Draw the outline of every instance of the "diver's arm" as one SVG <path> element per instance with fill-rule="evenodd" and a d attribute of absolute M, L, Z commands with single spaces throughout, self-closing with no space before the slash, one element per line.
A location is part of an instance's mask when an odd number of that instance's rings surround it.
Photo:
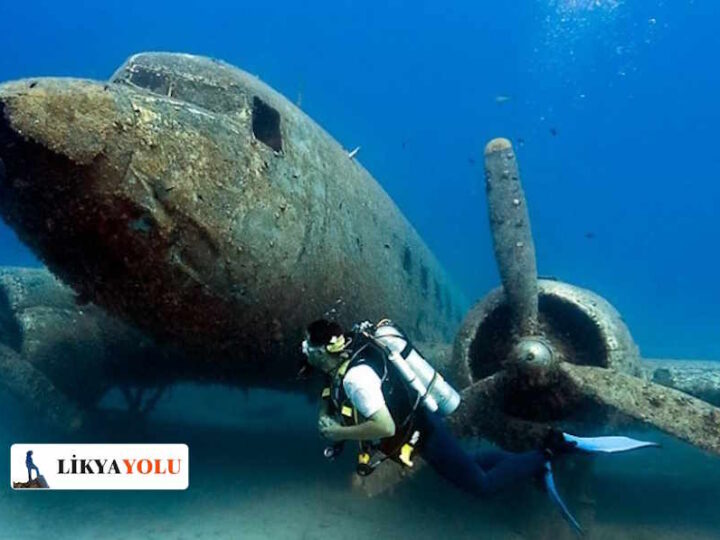
<path fill-rule="evenodd" d="M 321 418 L 324 416 L 329 416 L 330 404 L 330 400 L 328 399 L 321 399 L 320 402 L 319 408 L 318 417 Z"/>
<path fill-rule="evenodd" d="M 373 414 L 364 422 L 351 426 L 342 426 L 337 423 L 332 421 L 321 428 L 323 435 L 333 440 L 368 440 L 391 437 L 395 434 L 396 427 L 392 417 L 386 406 L 383 406 Z"/>
<path fill-rule="evenodd" d="M 382 381 L 370 366 L 356 366 L 347 371 L 343 380 L 343 387 L 356 411 L 368 420 L 351 426 L 343 426 L 329 418 L 321 418 L 319 427 L 323 436 L 334 441 L 347 440 L 369 440 L 390 437 L 395 434 L 395 424 L 382 394 Z"/>

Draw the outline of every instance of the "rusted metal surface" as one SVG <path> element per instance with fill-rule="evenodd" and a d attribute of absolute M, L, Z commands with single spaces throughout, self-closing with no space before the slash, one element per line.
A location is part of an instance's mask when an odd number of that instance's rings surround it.
<path fill-rule="evenodd" d="M 240 387 L 248 386 L 243 368 L 230 358 L 194 357 L 172 347 L 162 346 L 138 329 L 112 316 L 93 304 L 79 304 L 77 295 L 45 269 L 0 267 L 0 387 L 14 396 L 29 410 L 37 412 L 37 417 L 60 429 L 76 427 L 95 414 L 97 405 L 108 391 L 118 388 L 126 397 L 127 411 L 142 412 L 170 386 L 183 381 L 204 384 L 219 383 Z M 294 378 L 287 380 L 279 379 L 274 386 L 295 391 L 312 391 Z M 428 346 L 430 351 L 437 351 L 441 358 L 449 356 L 448 347 Z"/>
<path fill-rule="evenodd" d="M 97 308 L 89 307 L 85 311 L 74 304 L 74 295 L 46 271 L 30 269 L 2 268 L 0 272 L 0 364 L 2 371 L 2 386 L 19 400 L 28 410 L 33 411 L 40 420 L 61 428 L 76 429 L 85 421 L 84 409 L 97 401 L 108 386 L 108 380 L 102 370 L 105 353 L 102 326 L 106 318 Z"/>
<path fill-rule="evenodd" d="M 44 374 L 35 368 L 14 350 L 0 343 L 0 388 L 14 396 L 28 412 L 32 412 L 40 422 L 72 431 L 80 428 L 84 422 L 84 415 L 80 408 L 63 394 Z"/>
<path fill-rule="evenodd" d="M 717 373 L 706 369 L 700 374 L 697 369 L 642 366 L 638 349 L 620 315 L 608 302 L 590 291 L 554 280 L 537 280 L 527 212 L 519 212 L 525 204 L 512 146 L 506 139 L 495 139 L 486 148 L 486 176 L 488 180 L 488 208 L 495 246 L 495 255 L 504 286 L 491 292 L 469 311 L 456 337 L 453 354 L 454 370 L 468 386 L 463 393 L 463 404 L 450 421 L 458 432 L 485 436 L 506 447 L 521 448 L 537 444 L 549 424 L 560 425 L 583 418 L 596 427 L 613 413 L 645 422 L 708 451 L 720 453 L 720 410 L 711 404 L 669 387 L 673 386 L 694 391 L 697 395 L 713 386 Z M 531 298 L 534 289 L 538 308 L 536 325 L 526 324 L 533 313 Z M 517 231 L 508 226 L 513 223 L 517 224 Z"/>
<path fill-rule="evenodd" d="M 706 361 L 675 359 L 651 359 L 643 358 L 642 363 L 642 369 L 645 377 L 654 383 L 681 391 L 694 396 L 714 405 L 720 406 L 720 361 Z"/>
<path fill-rule="evenodd" d="M 640 378 L 605 369 L 564 364 L 560 367 L 577 387 L 581 394 L 603 405 L 658 428 L 698 447 L 720 455 L 720 409 L 685 393 L 646 381 Z"/>
<path fill-rule="evenodd" d="M 493 239 L 495 257 L 505 293 L 508 297 L 514 331 L 523 336 L 534 334 L 537 330 L 538 304 L 537 275 L 534 245 L 527 206 L 520 178 L 518 165 L 513 148 L 508 140 L 500 138 L 489 142 L 485 149 L 485 174 L 488 211 Z"/>
<path fill-rule="evenodd" d="M 460 406 L 448 420 L 449 427 L 460 437 L 478 437 L 485 438 L 506 449 L 520 451 L 538 447 L 550 429 L 548 424 L 531 421 L 507 414 L 504 408 L 511 379 L 508 373 L 502 372 L 474 383 L 462 391 L 462 401 Z"/>
<path fill-rule="evenodd" d="M 189 378 L 188 367 L 196 365 L 174 351 L 165 350 L 134 328 L 110 316 L 93 304 L 77 305 L 75 294 L 44 269 L 4 268 L 0 273 L 0 386 L 36 415 L 37 419 L 57 428 L 71 431 L 80 427 L 94 414 L 97 403 L 108 390 L 115 387 L 139 389 L 163 387 L 184 377 Z M 204 373 L 209 378 L 213 373 Z"/>
<path fill-rule="evenodd" d="M 463 390 L 464 402 L 450 423 L 459 434 L 483 435 L 508 448 L 523 449 L 540 441 L 550 424 L 561 424 L 588 403 L 646 422 L 709 451 L 720 452 L 720 409 L 662 384 L 701 394 L 700 381 L 714 381 L 715 373 L 640 364 L 639 351 L 616 309 L 593 292 L 554 280 L 537 280 L 529 220 L 511 145 L 490 146 L 487 164 L 496 255 L 505 287 L 493 291 L 469 312 L 457 336 L 449 362 L 446 346 L 464 309 L 463 301 L 415 231 L 369 174 L 301 111 L 256 78 L 223 63 L 185 55 L 146 54 L 133 57 L 106 84 L 89 81 L 44 79 L 0 85 L 0 213 L 53 270 L 74 289 L 81 304 L 92 301 L 156 336 L 181 344 L 190 354 L 146 362 L 85 361 L 89 354 L 78 354 L 77 374 L 99 383 L 94 395 L 123 377 L 131 381 L 218 380 L 237 384 L 296 385 L 293 377 L 303 325 L 313 318 L 327 314 L 348 325 L 358 319 L 389 317 L 400 323 L 415 341 L 426 343 L 426 353 Z M 48 406 L 56 411 L 68 397 L 71 414 L 78 401 L 61 369 L 72 360 L 44 349 L 54 342 L 73 340 L 77 329 L 98 347 L 116 333 L 88 323 L 81 308 L 62 306 L 63 294 L 48 292 L 43 302 L 54 307 L 36 319 L 16 315 L 32 312 L 16 300 L 0 323 L 5 335 L 1 366 L 15 392 L 48 388 Z"/>
<path fill-rule="evenodd" d="M 634 375 L 640 375 L 640 363 L 639 350 L 619 313 L 604 299 L 591 291 L 556 280 L 538 279 L 539 308 L 539 329 L 552 346 L 558 360 L 579 364 L 613 368 Z M 456 337 L 453 355 L 454 369 L 466 376 L 469 384 L 501 369 L 509 354 L 512 346 L 512 321 L 503 288 L 496 288 L 488 294 L 469 311 Z"/>
<path fill-rule="evenodd" d="M 73 287 L 83 299 L 90 300 L 146 330 L 192 350 L 230 356 L 244 365 L 248 382 L 262 383 L 293 374 L 298 358 L 298 346 L 305 323 L 330 311 L 343 324 L 359 319 L 392 317 L 416 340 L 449 342 L 465 308 L 463 299 L 411 225 L 365 169 L 298 108 L 255 77 L 224 63 L 190 55 L 144 54 L 130 58 L 109 83 L 67 79 L 37 79 L 0 85 L 0 155 L 6 173 L 0 189 L 0 214 L 61 279 Z"/>

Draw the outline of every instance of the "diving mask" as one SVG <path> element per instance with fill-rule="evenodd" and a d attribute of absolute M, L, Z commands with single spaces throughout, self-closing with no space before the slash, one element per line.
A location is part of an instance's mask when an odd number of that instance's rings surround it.
<path fill-rule="evenodd" d="M 342 335 L 332 337 L 329 344 L 325 346 L 312 346 L 307 339 L 303 340 L 301 347 L 302 352 L 305 356 L 309 356 L 310 352 L 314 350 L 319 350 L 323 349 L 330 353 L 337 353 L 341 351 L 349 344 L 351 340 L 346 340 L 343 335 Z"/>

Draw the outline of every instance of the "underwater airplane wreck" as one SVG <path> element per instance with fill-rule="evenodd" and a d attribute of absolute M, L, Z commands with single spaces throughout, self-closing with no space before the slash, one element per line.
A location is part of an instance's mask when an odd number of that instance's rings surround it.
<path fill-rule="evenodd" d="M 470 309 L 428 248 L 380 186 L 357 161 L 298 108 L 255 77 L 223 62 L 182 54 L 149 53 L 132 56 L 107 82 L 67 79 L 31 79 L 0 84 L 0 214 L 57 278 L 42 270 L 5 269 L 0 276 L 0 384 L 62 426 L 80 426 L 107 389 L 123 387 L 130 408 L 150 407 L 166 386 L 182 380 L 302 391 L 295 377 L 304 325 L 327 313 L 346 326 L 357 320 L 389 317 L 401 325 L 412 340 L 435 351 L 426 356 L 458 385 L 464 400 L 449 420 L 460 433 L 477 434 L 512 450 L 536 445 L 551 424 L 582 418 L 597 426 L 614 413 L 651 425 L 707 451 L 720 455 L 720 370 L 698 362 L 644 361 L 619 313 L 599 295 L 557 280 L 538 278 L 528 212 L 514 151 L 504 138 L 490 142 L 485 151 L 486 184 L 491 227 L 502 284 Z M 137 389 L 155 389 L 148 397 Z"/>

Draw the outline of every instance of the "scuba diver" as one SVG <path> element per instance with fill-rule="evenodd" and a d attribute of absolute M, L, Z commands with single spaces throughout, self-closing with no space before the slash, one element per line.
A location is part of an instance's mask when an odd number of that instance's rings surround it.
<path fill-rule="evenodd" d="M 484 451 L 471 455 L 463 449 L 460 442 L 444 424 L 442 417 L 454 411 L 460 403 L 460 396 L 422 357 L 399 327 L 386 319 L 374 325 L 366 321 L 355 325 L 348 334 L 337 322 L 320 319 L 308 325 L 302 347 L 306 360 L 300 373 L 316 368 L 326 374 L 326 384 L 323 389 L 318 424 L 320 433 L 333 444 L 325 449 L 325 456 L 332 459 L 343 449 L 344 441 L 359 441 L 357 474 L 367 476 L 388 458 L 408 467 L 413 467 L 412 457 L 416 452 L 439 474 L 459 488 L 476 496 L 486 497 L 520 481 L 541 477 L 552 500 L 576 532 L 583 534 L 580 525 L 568 510 L 556 490 L 550 463 L 559 456 L 573 452 L 593 452 L 612 453 L 659 445 L 623 437 L 579 438 L 551 428 L 540 449 L 519 453 L 503 451 Z"/>
<path fill-rule="evenodd" d="M 33 452 L 34 451 L 30 450 L 26 452 L 26 465 L 28 472 L 28 482 L 32 482 L 32 470 L 35 470 L 37 479 L 40 475 L 40 472 L 37 466 L 34 464 L 32 456 Z"/>

